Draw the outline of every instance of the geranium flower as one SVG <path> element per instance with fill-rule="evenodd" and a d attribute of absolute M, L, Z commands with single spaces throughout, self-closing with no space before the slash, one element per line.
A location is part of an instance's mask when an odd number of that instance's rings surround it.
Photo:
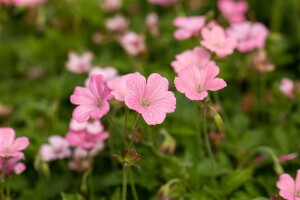
<path fill-rule="evenodd" d="M 300 198 L 300 170 L 297 171 L 296 179 L 294 181 L 293 179 L 290 175 L 285 173 L 280 175 L 279 179 L 276 184 L 276 185 L 279 189 L 280 190 L 279 193 L 280 196 L 287 200 L 299 200 Z"/>
<path fill-rule="evenodd" d="M 208 96 L 208 91 L 216 91 L 221 89 L 227 86 L 226 82 L 223 79 L 219 78 L 215 78 L 219 73 L 219 69 L 213 62 L 209 62 L 205 67 L 200 68 L 195 65 L 193 65 L 182 70 L 180 72 L 177 77 L 176 77 L 174 82 L 176 87 L 178 91 L 185 94 L 188 99 L 192 100 L 202 100 Z"/>
<path fill-rule="evenodd" d="M 52 135 L 54 136 L 50 136 L 48 139 L 49 144 L 46 144 L 42 145 L 39 151 L 39 155 L 41 156 L 42 160 L 46 161 L 46 162 L 54 160 L 67 158 L 71 156 L 71 150 L 70 150 L 68 141 L 65 138 L 58 135 Z"/>
<path fill-rule="evenodd" d="M 76 132 L 71 130 L 67 133 L 66 138 L 67 140 L 71 146 L 79 146 L 86 149 L 90 149 L 94 147 L 97 143 L 97 142 L 106 140 L 109 136 L 109 134 L 105 132 L 104 132 L 97 134 L 91 134 L 86 131 L 82 131 Z"/>
<path fill-rule="evenodd" d="M 26 167 L 24 163 L 20 162 L 21 159 L 23 159 L 23 157 L 12 157 L 5 161 L 5 164 L 4 163 L 4 159 L 2 158 L 0 158 L 0 171 L 5 173 L 6 176 L 8 176 L 12 174 L 13 173 L 17 174 L 17 175 L 22 173 L 22 172 L 26 170 Z M 5 165 L 5 169 L 4 170 L 4 165 Z"/>
<path fill-rule="evenodd" d="M 233 37 L 237 40 L 238 44 L 237 45 L 237 49 L 241 52 L 247 52 L 251 51 L 256 48 L 263 49 L 268 35 L 268 29 L 263 24 L 259 23 L 244 22 L 242 23 L 236 24 L 231 26 L 227 31 L 228 35 Z"/>
<path fill-rule="evenodd" d="M 282 93 L 289 98 L 292 99 L 294 98 L 294 93 L 293 95 L 294 87 L 294 82 L 291 80 L 287 78 L 283 78 L 281 81 L 279 88 Z"/>
<path fill-rule="evenodd" d="M 104 84 L 103 75 L 92 75 L 89 83 L 88 88 L 82 87 L 76 87 L 73 93 L 70 98 L 71 103 L 78 105 L 73 112 L 73 117 L 76 121 L 81 122 L 87 121 L 90 117 L 95 120 L 98 120 L 105 115 L 109 111 L 110 107 L 107 101 L 111 99 L 112 95 L 110 94 L 111 90 Z"/>
<path fill-rule="evenodd" d="M 80 74 L 85 73 L 89 71 L 91 67 L 91 63 L 93 58 L 93 54 L 90 52 L 86 52 L 81 55 L 78 54 L 74 52 L 70 52 L 68 55 L 68 60 L 66 64 L 67 69 L 71 72 L 78 74 Z"/>
<path fill-rule="evenodd" d="M 133 75 L 133 72 L 132 74 L 128 74 L 118 78 L 111 80 L 107 82 L 108 87 L 112 90 L 111 94 L 115 97 L 114 98 L 118 100 L 119 101 L 124 101 L 125 97 L 128 93 L 127 83 L 126 85 L 126 83 L 129 78 Z M 138 74 L 139 73 L 134 73 L 134 74 Z"/>
<path fill-rule="evenodd" d="M 27 137 L 23 137 L 15 138 L 15 131 L 11 128 L 0 128 L 0 157 L 4 158 L 17 157 L 24 157 L 24 156 L 23 152 L 20 151 L 24 150 L 29 144 L 29 141 Z"/>
<path fill-rule="evenodd" d="M 210 52 L 201 47 L 195 47 L 195 48 L 191 50 L 187 50 L 177 55 L 176 56 L 176 60 L 171 63 L 171 65 L 176 73 L 178 73 L 183 69 L 189 66 L 194 65 L 198 66 L 200 68 L 207 65 L 207 64 L 210 60 L 211 56 Z"/>
<path fill-rule="evenodd" d="M 202 29 L 202 34 L 203 40 L 201 41 L 201 45 L 208 49 L 212 52 L 215 52 L 218 57 L 222 58 L 227 56 L 233 53 L 233 52 L 236 47 L 237 43 L 235 38 L 226 36 L 225 31 L 221 26 L 217 25 L 210 28 L 206 27 Z"/>
<path fill-rule="evenodd" d="M 123 35 L 119 38 L 119 42 L 120 44 L 125 50 L 129 55 L 133 56 L 137 56 L 146 51 L 146 45 L 143 37 L 134 32 L 129 31 Z"/>
<path fill-rule="evenodd" d="M 248 8 L 248 4 L 246 1 L 224 0 L 219 0 L 217 5 L 221 12 L 227 19 L 231 24 L 235 23 L 239 23 L 244 21 L 245 19 L 245 13 L 247 12 Z"/>
<path fill-rule="evenodd" d="M 125 99 L 125 103 L 130 109 L 134 110 L 142 115 L 147 124 L 151 125 L 160 124 L 164 121 L 167 113 L 173 113 L 176 107 L 176 100 L 173 92 L 168 91 L 168 80 L 160 75 L 156 73 L 150 75 L 147 81 L 145 77 L 138 73 L 136 73 L 130 77 L 127 81 L 127 85 L 129 92 Z"/>
<path fill-rule="evenodd" d="M 205 17 L 199 16 L 192 16 L 190 17 L 177 17 L 173 22 L 173 23 L 178 29 L 175 31 L 174 36 L 177 40 L 183 40 L 193 37 L 191 36 L 196 36 L 200 35 L 200 32 L 203 27 L 204 27 L 205 23 Z"/>

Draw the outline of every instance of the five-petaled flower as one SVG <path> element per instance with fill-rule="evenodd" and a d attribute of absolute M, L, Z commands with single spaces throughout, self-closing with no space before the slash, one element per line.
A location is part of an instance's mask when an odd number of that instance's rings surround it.
<path fill-rule="evenodd" d="M 147 81 L 145 77 L 138 73 L 131 76 L 127 81 L 127 85 L 129 93 L 125 98 L 125 104 L 131 109 L 141 114 L 148 125 L 153 125 L 160 124 L 165 120 L 166 114 L 174 112 L 176 105 L 176 100 L 173 92 L 167 90 L 169 84 L 167 79 L 156 73 L 151 74 Z"/>
<path fill-rule="evenodd" d="M 110 108 L 108 101 L 112 98 L 111 91 L 104 82 L 102 75 L 92 75 L 87 88 L 83 87 L 76 87 L 73 93 L 70 98 L 71 103 L 78 105 L 73 112 L 73 117 L 76 121 L 80 122 L 84 122 L 91 118 L 95 120 L 98 120 L 105 115 L 106 115 Z"/>
<path fill-rule="evenodd" d="M 194 65 L 193 65 L 182 70 L 180 72 L 177 77 L 176 77 L 174 82 L 176 87 L 178 91 L 185 94 L 188 99 L 192 100 L 202 100 L 208 96 L 208 92 L 206 91 L 216 91 L 221 89 L 227 86 L 226 82 L 222 79 L 220 78 L 216 78 L 216 77 L 219 73 L 219 69 L 213 62 L 209 62 L 205 67 L 199 68 L 198 66 Z"/>

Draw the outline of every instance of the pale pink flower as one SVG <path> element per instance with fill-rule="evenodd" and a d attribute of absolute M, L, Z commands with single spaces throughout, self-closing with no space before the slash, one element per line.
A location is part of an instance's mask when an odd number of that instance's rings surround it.
<path fill-rule="evenodd" d="M 71 130 L 67 133 L 66 138 L 67 140 L 71 146 L 79 146 L 86 149 L 90 149 L 94 147 L 97 143 L 97 142 L 106 140 L 109 136 L 109 134 L 105 132 L 104 132 L 97 134 L 91 134 L 86 131 L 82 131 L 76 132 Z"/>
<path fill-rule="evenodd" d="M 105 23 L 106 28 L 110 31 L 113 32 L 117 32 L 121 33 L 127 30 L 129 22 L 128 21 L 124 16 L 118 14 L 118 15 L 115 16 L 106 20 Z"/>
<path fill-rule="evenodd" d="M 205 23 L 205 17 L 201 16 L 192 16 L 190 17 L 177 17 L 173 22 L 173 23 L 177 28 L 177 29 L 174 34 L 174 37 L 178 40 L 183 40 L 188 39 L 194 36 L 200 36 L 200 32 L 203 27 L 204 27 Z"/>
<path fill-rule="evenodd" d="M 80 172 L 84 171 L 88 169 L 90 165 L 90 163 L 88 159 L 88 151 L 80 147 L 78 147 L 74 150 L 73 154 L 73 158 L 69 163 L 69 168 L 78 172 Z"/>
<path fill-rule="evenodd" d="M 101 2 L 101 6 L 103 10 L 107 12 L 111 12 L 119 10 L 122 5 L 122 0 L 102 0 Z"/>
<path fill-rule="evenodd" d="M 137 56 L 142 53 L 145 52 L 146 48 L 145 42 L 143 37 L 134 32 L 129 31 L 120 37 L 119 40 L 120 45 L 124 48 L 127 53 L 132 56 Z"/>
<path fill-rule="evenodd" d="M 24 157 L 23 151 L 22 153 L 21 151 L 23 150 L 29 145 L 29 141 L 27 137 L 23 137 L 15 138 L 15 131 L 11 128 L 0 128 L 0 156 L 1 158 L 20 157 Z"/>
<path fill-rule="evenodd" d="M 219 0 L 218 3 L 218 7 L 224 16 L 231 24 L 235 23 L 239 23 L 244 21 L 245 19 L 245 13 L 247 12 L 248 8 L 248 4 L 246 1 L 240 0 L 242 1 L 228 0 Z"/>
<path fill-rule="evenodd" d="M 299 157 L 299 154 L 297 153 L 292 153 L 288 154 L 285 154 L 280 156 L 278 159 L 280 163 L 283 163 L 290 160 L 294 160 L 295 158 Z"/>
<path fill-rule="evenodd" d="M 128 93 L 127 83 L 126 83 L 129 78 L 134 74 L 139 74 L 137 73 L 133 73 L 125 75 L 124 75 L 118 78 L 108 81 L 107 83 L 108 87 L 113 91 L 111 93 L 114 97 L 116 99 L 119 101 L 124 101 L 125 97 Z"/>
<path fill-rule="evenodd" d="M 42 160 L 46 161 L 46 162 L 55 160 L 67 158 L 71 156 L 71 150 L 70 150 L 68 141 L 65 138 L 58 135 L 52 135 L 54 136 L 50 136 L 48 139 L 49 144 L 46 144 L 42 145 L 39 151 L 39 155 L 41 156 Z"/>
<path fill-rule="evenodd" d="M 12 157 L 14 158 L 5 159 L 5 161 L 4 160 L 3 158 L 0 158 L 0 170 L 3 174 L 3 171 L 6 176 L 12 175 L 10 174 L 14 173 L 17 174 L 17 175 L 22 173 L 22 172 L 26 170 L 26 167 L 24 163 L 20 162 L 21 159 L 23 159 L 23 157 Z M 5 169 L 3 168 L 4 166 L 5 165 Z M 5 164 L 3 163 L 5 162 Z"/>
<path fill-rule="evenodd" d="M 280 175 L 279 179 L 276 184 L 276 185 L 280 191 L 279 190 L 279 195 L 285 199 L 288 200 L 300 200 L 300 170 L 297 170 L 297 173 L 295 181 L 290 175 L 285 173 Z"/>
<path fill-rule="evenodd" d="M 86 52 L 81 55 L 78 54 L 74 52 L 70 52 L 68 55 L 68 60 L 66 64 L 67 69 L 71 72 L 78 74 L 80 74 L 85 73 L 89 71 L 91 67 L 91 63 L 93 58 L 93 54 L 90 52 Z"/>
<path fill-rule="evenodd" d="M 153 37 L 154 36 L 158 36 L 159 34 L 159 23 L 158 25 L 159 18 L 157 14 L 153 12 L 149 13 L 146 17 L 146 21 L 145 19 L 146 22 L 145 22 L 149 30 Z"/>
<path fill-rule="evenodd" d="M 72 131 L 81 131 L 85 130 L 89 133 L 91 134 L 95 134 L 102 133 L 104 131 L 104 127 L 103 126 L 99 120 L 89 120 L 82 123 L 80 123 L 73 119 L 71 119 L 69 126 Z"/>
<path fill-rule="evenodd" d="M 103 77 L 105 83 L 107 81 L 118 77 L 118 70 L 116 68 L 108 66 L 109 67 L 102 67 L 96 66 L 98 67 L 93 67 L 89 72 L 89 76 L 87 80 L 85 81 L 85 85 L 88 86 L 89 84 L 90 79 L 92 75 L 101 74 Z"/>
<path fill-rule="evenodd" d="M 160 124 L 165 120 L 166 114 L 174 112 L 176 105 L 176 100 L 173 92 L 167 90 L 169 84 L 167 79 L 156 73 L 150 75 L 147 81 L 145 77 L 138 73 L 131 76 L 127 81 L 127 85 L 129 93 L 125 98 L 125 103 L 130 109 L 134 110 L 142 115 L 147 124 L 151 125 Z"/>
<path fill-rule="evenodd" d="M 109 104 L 107 101 L 111 99 L 112 97 L 110 89 L 104 84 L 103 75 L 92 75 L 89 84 L 88 88 L 82 87 L 76 87 L 73 93 L 70 98 L 71 103 L 78 105 L 73 112 L 73 118 L 80 123 L 86 121 L 90 118 L 95 119 L 93 120 L 98 120 L 105 115 L 106 115 L 110 108 Z"/>
<path fill-rule="evenodd" d="M 226 35 L 225 31 L 221 26 L 217 25 L 215 26 L 214 26 L 210 29 L 206 27 L 202 29 L 202 34 L 203 40 L 201 41 L 201 45 L 208 49 L 212 52 L 216 53 L 217 56 L 221 58 L 225 57 L 233 53 L 233 52 L 236 47 L 237 43 L 235 38 Z"/>
<path fill-rule="evenodd" d="M 223 79 L 219 78 L 215 78 L 219 73 L 219 69 L 213 62 L 209 62 L 205 67 L 200 68 L 195 65 L 193 65 L 184 69 L 179 72 L 178 77 L 176 77 L 174 82 L 176 87 L 178 91 L 185 94 L 188 99 L 192 100 L 202 100 L 208 96 L 208 91 L 216 91 L 221 89 L 227 86 L 226 82 Z"/>
<path fill-rule="evenodd" d="M 281 81 L 279 88 L 282 93 L 289 98 L 292 99 L 294 98 L 294 93 L 293 95 L 294 87 L 294 82 L 291 80 L 287 78 L 283 78 Z"/>
<path fill-rule="evenodd" d="M 169 6 L 174 4 L 178 1 L 176 0 L 148 0 L 149 3 L 156 4 L 162 6 Z"/>
<path fill-rule="evenodd" d="M 241 52 L 247 52 L 251 51 L 256 48 L 263 49 L 268 35 L 268 29 L 263 24 L 256 22 L 258 23 L 254 23 L 248 22 L 247 21 L 242 23 L 232 25 L 227 31 L 228 35 L 233 37 L 237 40 L 238 44 L 237 45 L 237 49 Z"/>
<path fill-rule="evenodd" d="M 210 60 L 211 56 L 210 52 L 201 47 L 195 47 L 195 48 L 191 50 L 187 50 L 177 55 L 176 56 L 176 60 L 171 63 L 172 66 L 175 72 L 178 73 L 183 69 L 192 65 L 195 65 L 199 67 L 200 68 L 206 66 L 206 65 Z"/>
<path fill-rule="evenodd" d="M 11 5 L 17 6 L 18 7 L 33 7 L 45 2 L 47 0 L 0 0 L 0 4 Z"/>

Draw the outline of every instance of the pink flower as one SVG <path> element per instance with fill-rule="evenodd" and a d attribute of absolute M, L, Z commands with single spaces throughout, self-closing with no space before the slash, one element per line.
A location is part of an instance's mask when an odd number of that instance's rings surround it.
<path fill-rule="evenodd" d="M 176 55 L 176 60 L 171 63 L 172 66 L 175 72 L 178 73 L 183 69 L 184 69 L 189 66 L 194 65 L 198 66 L 200 68 L 204 66 L 210 61 L 211 55 L 208 51 L 201 47 L 195 47 L 194 49 L 185 51 L 180 54 Z"/>
<path fill-rule="evenodd" d="M 176 100 L 172 91 L 168 91 L 168 80 L 160 75 L 156 73 L 150 75 L 147 81 L 145 77 L 138 73 L 131 76 L 127 81 L 127 85 L 129 93 L 125 98 L 125 103 L 130 109 L 134 110 L 142 115 L 147 124 L 151 125 L 160 124 L 164 121 L 167 113 L 173 113 L 176 107 Z"/>
<path fill-rule="evenodd" d="M 119 101 L 124 101 L 125 97 L 128 93 L 127 83 L 126 83 L 129 78 L 133 75 L 139 73 L 131 73 L 109 81 L 107 82 L 108 86 L 112 91 L 111 93 L 114 97 L 116 99 Z"/>
<path fill-rule="evenodd" d="M 289 98 L 292 99 L 294 98 L 293 89 L 294 91 L 294 82 L 291 80 L 287 78 L 284 78 L 281 80 L 280 87 L 279 87 L 282 93 Z"/>
<path fill-rule="evenodd" d="M 228 35 L 233 37 L 237 40 L 238 44 L 237 45 L 237 49 L 241 52 L 247 52 L 251 51 L 256 48 L 262 49 L 265 45 L 266 39 L 268 35 L 268 30 L 263 24 L 259 23 L 256 23 L 244 22 L 242 23 L 236 24 L 229 28 L 227 32 L 228 32 Z"/>
<path fill-rule="evenodd" d="M 193 65 L 184 69 L 179 72 L 178 77 L 176 77 L 174 82 L 176 87 L 178 91 L 185 94 L 188 99 L 192 100 L 202 100 L 208 96 L 208 92 L 206 91 L 216 91 L 221 89 L 227 86 L 226 82 L 223 79 L 219 78 L 215 78 L 219 73 L 219 69 L 213 62 L 209 62 L 205 67 L 200 68 L 195 65 Z"/>
<path fill-rule="evenodd" d="M 137 56 L 142 53 L 146 50 L 146 47 L 145 42 L 143 37 L 139 35 L 134 32 L 131 32 L 129 31 L 119 38 L 119 42 L 120 44 L 125 50 L 129 55 L 133 56 Z"/>
<path fill-rule="evenodd" d="M 89 84 L 90 79 L 92 75 L 101 74 L 103 77 L 105 83 L 107 81 L 118 77 L 118 70 L 116 68 L 108 66 L 109 67 L 94 67 L 90 70 L 88 79 L 85 81 L 85 85 L 88 86 Z"/>
<path fill-rule="evenodd" d="M 101 5 L 104 11 L 109 12 L 111 12 L 119 10 L 122 5 L 122 0 L 102 0 Z"/>
<path fill-rule="evenodd" d="M 177 17 L 173 22 L 173 23 L 178 29 L 175 31 L 174 36 L 176 39 L 180 40 L 184 40 L 192 37 L 193 36 L 199 36 L 200 34 L 201 29 L 204 27 L 205 23 L 205 17 L 199 16 L 192 16 L 190 17 Z"/>
<path fill-rule="evenodd" d="M 296 180 L 293 180 L 293 179 L 290 175 L 285 173 L 280 175 L 279 179 L 276 184 L 276 185 L 280 191 L 279 190 L 279 195 L 285 199 L 288 200 L 300 200 L 300 170 L 297 170 Z"/>
<path fill-rule="evenodd" d="M 66 138 L 70 145 L 73 146 L 79 146 L 86 149 L 90 149 L 94 147 L 97 143 L 97 142 L 106 140 L 109 136 L 109 134 L 105 132 L 104 132 L 97 134 L 91 134 L 86 131 L 82 131 L 76 132 L 71 130 L 67 133 Z"/>
<path fill-rule="evenodd" d="M 88 88 L 82 87 L 76 87 L 73 93 L 70 98 L 71 103 L 78 105 L 73 112 L 73 118 L 80 123 L 86 121 L 90 118 L 95 119 L 93 120 L 98 120 L 105 115 L 109 111 L 110 107 L 108 102 L 106 102 L 112 98 L 110 89 L 104 84 L 103 77 L 102 75 L 92 75 Z"/>
<path fill-rule="evenodd" d="M 39 155 L 41 156 L 42 160 L 46 161 L 46 162 L 54 160 L 67 158 L 70 157 L 71 153 L 70 148 L 69 150 L 69 145 L 68 141 L 64 138 L 58 135 L 52 135 L 54 136 L 50 136 L 48 139 L 49 144 L 46 144 L 42 145 L 39 151 Z"/>
<path fill-rule="evenodd" d="M 69 125 L 71 130 L 74 131 L 80 131 L 85 130 L 89 133 L 91 134 L 95 134 L 102 133 L 104 130 L 104 128 L 100 121 L 96 120 L 95 121 L 91 120 L 81 123 L 80 123 L 73 119 L 71 119 L 70 125 Z"/>
<path fill-rule="evenodd" d="M 0 160 L 0 170 L 3 174 L 3 169 L 5 174 L 7 177 L 13 173 L 17 174 L 17 175 L 22 173 L 22 172 L 26 170 L 26 168 L 25 164 L 20 162 L 21 159 L 23 159 L 23 157 L 12 157 L 14 158 L 9 158 L 9 159 L 5 161 L 6 163 L 4 164 L 4 161 L 1 157 Z M 5 168 L 4 170 L 4 166 L 5 164 Z"/>
<path fill-rule="evenodd" d="M 13 5 L 19 7 L 33 7 L 45 2 L 47 0 L 0 0 L 0 4 L 3 3 L 1 4 L 9 5 Z"/>
<path fill-rule="evenodd" d="M 177 0 L 148 0 L 149 3 L 155 4 L 163 6 L 169 6 L 175 4 Z"/>
<path fill-rule="evenodd" d="M 11 128 L 0 128 L 0 156 L 1 158 L 20 157 L 24 157 L 24 156 L 23 152 L 20 151 L 24 150 L 29 144 L 29 141 L 27 137 L 20 137 L 15 139 L 15 131 Z"/>
<path fill-rule="evenodd" d="M 68 55 L 68 60 L 66 64 L 67 69 L 71 72 L 78 74 L 80 74 L 85 73 L 89 71 L 91 67 L 91 63 L 93 58 L 93 54 L 90 52 L 86 52 L 81 55 L 78 55 L 78 54 L 74 52 L 70 52 Z"/>
<path fill-rule="evenodd" d="M 202 29 L 202 36 L 204 40 L 201 41 L 201 45 L 208 49 L 212 52 L 215 52 L 218 57 L 222 58 L 227 56 L 233 53 L 233 52 L 236 47 L 237 43 L 235 38 L 226 36 L 225 31 L 221 26 L 217 25 L 215 26 L 214 26 L 210 29 L 206 27 Z"/>
<path fill-rule="evenodd" d="M 112 32 L 117 32 L 121 33 L 127 30 L 129 21 L 123 16 L 121 15 L 117 15 L 113 17 L 108 19 L 105 21 L 105 25 L 108 30 Z"/>
<path fill-rule="evenodd" d="M 239 23 L 244 21 L 245 20 L 245 16 L 244 16 L 248 9 L 248 3 L 245 1 L 226 0 L 219 0 L 218 3 L 218 7 L 223 15 L 224 15 L 231 24 L 235 23 Z"/>
<path fill-rule="evenodd" d="M 158 36 L 159 34 L 159 23 L 158 25 L 159 18 L 157 14 L 153 12 L 149 13 L 146 17 L 146 18 L 145 22 L 149 30 L 153 37 L 154 36 Z"/>

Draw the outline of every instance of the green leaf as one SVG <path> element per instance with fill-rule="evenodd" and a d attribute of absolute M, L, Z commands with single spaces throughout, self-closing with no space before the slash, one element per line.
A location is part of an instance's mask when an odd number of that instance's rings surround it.
<path fill-rule="evenodd" d="M 111 198 L 111 200 L 120 200 L 121 198 L 121 192 L 120 188 L 117 188 Z"/>
<path fill-rule="evenodd" d="M 84 197 L 83 197 L 79 194 L 71 194 L 61 193 L 62 199 L 63 200 L 85 200 Z"/>
<path fill-rule="evenodd" d="M 252 173 L 252 169 L 250 168 L 246 168 L 248 169 L 238 169 L 232 172 L 222 179 L 222 184 L 224 189 L 224 193 L 227 195 L 231 193 L 240 187 L 247 182 L 247 180 L 251 177 Z"/>

